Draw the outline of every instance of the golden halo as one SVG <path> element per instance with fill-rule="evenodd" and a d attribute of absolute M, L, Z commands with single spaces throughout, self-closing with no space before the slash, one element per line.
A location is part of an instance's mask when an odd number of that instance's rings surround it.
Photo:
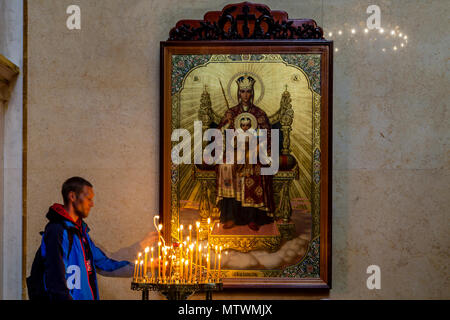
<path fill-rule="evenodd" d="M 252 72 L 246 71 L 244 72 L 239 72 L 233 75 L 230 79 L 227 85 L 227 94 L 229 98 L 232 103 L 231 106 L 234 106 L 238 104 L 237 97 L 238 86 L 236 80 L 240 77 L 245 75 L 252 76 L 256 80 L 254 86 L 254 97 L 253 102 L 256 106 L 262 99 L 264 95 L 264 84 L 260 76 Z"/>
<path fill-rule="evenodd" d="M 240 113 L 235 119 L 234 124 L 235 131 L 236 130 L 240 128 L 240 123 L 241 119 L 245 118 L 249 118 L 251 121 L 251 129 L 257 130 L 257 121 L 256 117 L 252 114 L 251 113 L 243 112 L 244 113 Z"/>

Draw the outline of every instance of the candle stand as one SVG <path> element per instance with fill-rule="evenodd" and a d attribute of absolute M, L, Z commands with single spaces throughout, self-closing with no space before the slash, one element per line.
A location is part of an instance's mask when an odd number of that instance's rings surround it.
<path fill-rule="evenodd" d="M 132 282 L 131 289 L 137 291 L 142 291 L 142 300 L 149 300 L 149 291 L 157 291 L 166 297 L 167 300 L 187 300 L 192 294 L 196 293 L 200 293 L 204 292 L 206 295 L 205 300 L 212 300 L 212 294 L 215 290 L 217 292 L 223 290 L 223 282 L 192 284 L 179 284 L 157 283 Z"/>
<path fill-rule="evenodd" d="M 192 235 L 192 225 L 189 225 L 189 236 L 183 239 L 183 224 L 178 229 L 178 235 L 177 242 L 172 241 L 167 244 L 162 234 L 163 228 L 162 224 L 156 224 L 160 216 L 155 216 L 153 220 L 155 228 L 158 233 L 158 245 L 157 249 L 146 247 L 143 255 L 140 251 L 135 262 L 133 280 L 131 284 L 131 289 L 137 291 L 142 291 L 142 300 L 149 300 L 149 291 L 157 291 L 163 295 L 169 300 L 185 300 L 193 294 L 203 292 L 206 294 L 206 300 L 212 300 L 212 292 L 223 290 L 221 267 L 221 261 L 222 246 L 218 246 L 212 247 L 209 241 L 209 235 L 213 228 L 210 219 L 207 220 L 207 228 L 208 240 L 203 245 L 199 241 L 199 235 L 201 231 L 200 222 L 196 223 L 197 238 L 194 242 Z"/>

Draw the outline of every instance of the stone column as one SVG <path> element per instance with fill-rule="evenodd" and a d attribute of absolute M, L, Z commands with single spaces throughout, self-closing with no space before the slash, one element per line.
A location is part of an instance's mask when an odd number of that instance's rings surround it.
<path fill-rule="evenodd" d="M 23 214 L 22 182 L 23 136 L 23 77 L 19 71 L 23 66 L 23 0 L 12 1 L 6 0 L 0 0 L 0 55 L 0 106 L 1 110 L 0 141 L 1 152 L 0 175 L 0 231 L 0 299 L 22 299 L 22 268 L 23 258 L 22 246 L 23 228 L 22 224 Z"/>

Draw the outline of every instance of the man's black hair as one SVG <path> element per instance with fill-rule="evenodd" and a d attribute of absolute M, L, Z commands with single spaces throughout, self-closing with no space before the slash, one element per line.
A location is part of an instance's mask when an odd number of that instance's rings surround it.
<path fill-rule="evenodd" d="M 82 191 L 84 186 L 93 187 L 91 183 L 88 181 L 80 177 L 71 177 L 64 182 L 62 186 L 62 190 L 61 190 L 63 198 L 64 204 L 68 203 L 68 197 L 69 193 L 73 191 L 78 196 Z"/>

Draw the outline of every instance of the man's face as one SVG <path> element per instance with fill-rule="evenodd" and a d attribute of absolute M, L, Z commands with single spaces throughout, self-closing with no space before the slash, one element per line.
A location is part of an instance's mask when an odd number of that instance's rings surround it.
<path fill-rule="evenodd" d="M 94 195 L 93 188 L 88 186 L 84 186 L 82 190 L 73 203 L 73 206 L 76 214 L 81 218 L 87 218 L 89 214 L 90 210 L 94 205 L 94 200 L 93 202 Z"/>
<path fill-rule="evenodd" d="M 252 95 L 252 91 L 249 89 L 243 89 L 239 90 L 240 97 L 242 101 L 242 102 L 247 103 L 249 102 Z"/>

